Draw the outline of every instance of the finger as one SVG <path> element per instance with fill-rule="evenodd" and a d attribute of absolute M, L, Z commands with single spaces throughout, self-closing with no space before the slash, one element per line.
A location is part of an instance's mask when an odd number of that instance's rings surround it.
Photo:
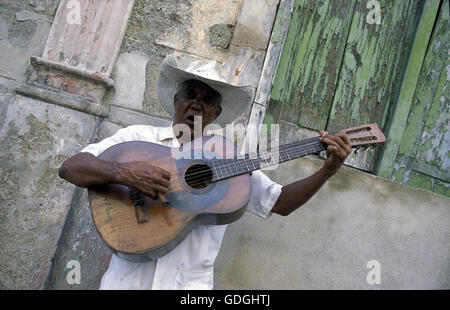
<path fill-rule="evenodd" d="M 170 180 L 171 176 L 170 172 L 169 172 L 165 170 L 163 170 L 163 172 L 161 174 L 162 177 L 168 180 Z"/>
<path fill-rule="evenodd" d="M 322 137 L 326 136 L 328 133 L 327 131 L 321 130 L 320 129 L 319 133 Z"/>
<path fill-rule="evenodd" d="M 147 191 L 147 195 L 151 197 L 152 199 L 156 199 L 156 192 L 152 190 L 148 190 L 150 191 Z"/>
<path fill-rule="evenodd" d="M 348 145 L 338 136 L 330 136 L 330 134 L 327 138 L 335 142 L 337 147 L 343 150 L 344 152 L 349 153 L 350 151 L 350 149 Z"/>
<path fill-rule="evenodd" d="M 343 160 L 347 157 L 347 153 L 341 148 L 339 146 L 333 145 L 329 145 L 328 149 L 327 147 L 327 152 L 329 147 L 330 148 L 330 152 L 337 156 L 339 159 Z"/>
<path fill-rule="evenodd" d="M 165 178 L 161 177 L 156 180 L 154 181 L 158 184 L 168 188 L 169 186 L 170 188 L 170 183 L 171 185 L 170 181 Z"/>
<path fill-rule="evenodd" d="M 160 192 L 164 194 L 166 194 L 168 191 L 168 187 L 162 186 L 157 184 L 153 184 L 152 187 L 153 190 Z"/>
<path fill-rule="evenodd" d="M 338 154 L 339 158 L 343 161 L 347 158 L 348 154 L 347 152 L 341 149 L 339 151 L 338 149 Z"/>
<path fill-rule="evenodd" d="M 346 146 L 343 140 L 337 135 L 330 135 L 326 137 L 336 142 L 341 148 L 345 148 Z"/>
<path fill-rule="evenodd" d="M 168 180 L 170 180 L 171 175 L 169 171 L 163 169 L 158 167 L 155 167 L 155 172 L 162 177 Z"/>
<path fill-rule="evenodd" d="M 338 136 L 342 141 L 344 144 L 344 149 L 347 154 L 348 155 L 351 151 L 351 143 L 346 133 L 344 132 L 342 132 L 338 134 Z"/>
<path fill-rule="evenodd" d="M 331 157 L 332 156 L 338 156 L 337 152 L 338 154 L 337 147 L 335 146 L 329 145 L 326 150 L 326 154 L 327 158 Z"/>
<path fill-rule="evenodd" d="M 158 175 L 153 174 L 150 178 L 150 180 L 151 182 L 168 188 L 170 185 L 170 181 L 165 178 L 162 177 Z"/>
<path fill-rule="evenodd" d="M 322 138 L 322 142 L 326 144 L 328 146 L 332 146 L 339 147 L 339 144 L 335 141 L 331 139 L 330 140 L 330 136 L 325 136 L 327 137 Z"/>
<path fill-rule="evenodd" d="M 346 131 L 342 131 L 337 135 L 341 137 L 341 138 L 344 142 L 346 144 L 350 146 L 351 144 L 350 140 L 348 136 L 345 132 Z"/>

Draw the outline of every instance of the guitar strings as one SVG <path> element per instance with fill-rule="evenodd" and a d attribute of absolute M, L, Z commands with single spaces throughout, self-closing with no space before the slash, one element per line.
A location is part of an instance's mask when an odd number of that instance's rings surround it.
<path fill-rule="evenodd" d="M 237 161 L 246 162 L 256 160 L 260 161 L 261 157 L 267 155 L 270 157 L 274 155 L 274 152 L 261 152 L 256 155 L 262 155 L 254 159 L 247 158 L 237 159 L 236 158 L 230 159 L 217 159 L 212 161 L 214 170 L 219 170 L 221 167 L 223 171 L 226 171 L 225 168 L 229 168 L 234 166 L 236 168 L 235 164 Z M 319 145 L 316 143 L 320 141 L 311 141 L 314 143 L 307 143 L 299 145 L 293 147 L 288 145 L 281 145 L 284 149 L 278 152 L 280 154 L 283 152 L 289 156 L 288 151 L 291 150 L 298 151 L 300 147 L 305 147 L 304 150 L 318 152 L 314 148 L 315 144 Z M 201 173 L 197 171 L 205 172 L 210 170 L 208 165 L 208 168 L 200 167 L 192 170 L 192 172 L 188 175 L 190 176 Z M 226 161 L 227 160 L 234 161 L 229 163 L 214 165 L 214 163 Z M 263 159 L 266 163 L 267 163 L 267 159 Z M 184 173 L 180 173 L 177 175 L 181 175 Z M 307 147 L 313 147 L 311 149 Z M 321 144 L 318 146 L 322 146 Z M 289 146 L 289 150 L 287 149 Z"/>
<path fill-rule="evenodd" d="M 283 152 L 289 156 L 287 147 L 297 152 L 300 148 L 303 148 L 299 150 L 315 153 L 320 151 L 315 150 L 314 146 L 324 147 L 320 144 L 316 143 L 320 141 L 315 141 L 312 143 L 307 143 L 293 147 L 286 145 L 281 146 L 285 149 L 278 152 L 281 156 L 282 152 Z M 190 177 L 189 180 L 195 180 L 192 176 L 202 174 L 201 178 L 206 174 L 210 174 L 210 167 L 208 166 L 207 168 L 201 167 L 196 169 L 186 177 L 186 178 Z M 218 164 L 216 167 L 213 163 L 214 170 L 218 176 L 217 171 L 221 172 L 220 171 L 220 167 L 226 174 L 226 168 L 229 168 L 230 172 L 232 172 L 230 168 L 236 168 L 236 161 L 232 161 L 234 162 L 223 164 Z M 253 161 L 255 159 L 239 159 L 243 162 L 248 162 L 249 160 Z M 228 159 L 219 159 L 212 162 L 224 161 Z M 265 154 L 271 156 L 275 154 L 266 152 L 268 153 Z M 260 157 L 258 157 L 257 160 L 260 161 Z M 267 164 L 267 159 L 264 159 L 266 162 Z M 258 154 L 264 154 L 263 152 Z M 179 173 L 180 176 L 183 173 Z M 284 160 L 281 158 L 282 162 Z M 233 158 L 229 160 L 234 160 Z M 304 156 L 308 154 L 302 155 Z M 258 168 L 257 170 L 262 168 Z"/>
<path fill-rule="evenodd" d="M 300 151 L 315 153 L 324 150 L 316 150 L 313 146 L 318 146 L 323 148 L 323 146 L 316 137 L 307 140 L 299 141 L 303 144 L 295 145 L 299 142 L 293 143 L 290 145 L 286 144 L 281 146 L 283 149 L 278 152 L 280 156 L 283 152 L 289 156 L 288 152 L 289 150 Z M 211 170 L 209 166 L 207 167 L 201 167 L 193 170 L 193 172 L 186 176 L 186 181 L 192 186 L 201 184 L 205 181 L 205 177 L 210 176 L 212 168 Z M 218 172 L 220 168 L 226 173 L 226 167 L 232 172 L 231 167 L 237 168 L 235 160 L 232 162 L 221 165 L 219 164 L 216 166 L 213 164 L 215 174 L 218 176 Z M 273 152 L 261 152 L 258 154 L 263 154 L 271 156 L 274 155 Z M 244 162 L 254 159 L 240 159 Z M 223 161 L 227 159 L 219 159 L 213 162 Z M 215 181 L 219 180 L 225 178 L 217 178 Z M 255 169 L 253 170 L 258 170 L 262 168 L 260 164 L 260 168 Z M 193 181 L 199 181 L 196 183 L 190 183 Z M 259 155 L 257 159 L 259 161 L 260 157 Z M 267 159 L 264 159 L 266 162 L 267 164 Z M 302 156 L 306 156 L 306 153 Z M 180 176 L 183 173 L 179 173 Z M 232 175 L 225 177 L 226 178 Z M 317 141 L 310 141 L 315 140 Z"/>
<path fill-rule="evenodd" d="M 187 175 L 186 177 L 186 181 L 190 186 L 194 187 L 201 184 L 204 184 L 211 177 L 211 172 L 212 172 L 209 168 L 202 169 L 198 169 L 203 171 L 196 172 L 195 175 Z M 215 177 L 214 182 L 228 178 L 234 176 L 232 175 L 226 175 L 220 178 L 217 170 L 216 168 L 215 173 L 216 179 Z M 264 167 L 261 167 L 263 166 L 258 167 L 253 166 L 255 168 L 249 171 L 258 170 Z M 231 165 L 226 165 L 220 166 L 223 168 L 233 166 L 233 164 L 229 164 Z M 236 173 L 235 175 L 245 174 L 245 172 L 241 173 Z M 315 148 L 311 150 L 315 153 Z M 308 151 L 312 151 L 310 150 L 305 150 Z M 225 171 L 224 169 L 225 173 L 228 173 Z"/>
<path fill-rule="evenodd" d="M 312 138 L 310 139 L 304 140 L 299 142 L 295 142 L 295 144 L 302 142 L 304 144 L 298 145 L 294 145 L 294 143 L 281 145 L 283 146 L 279 147 L 284 149 L 277 153 L 286 152 L 289 156 L 287 147 L 288 148 L 289 146 L 289 150 L 291 150 L 298 151 L 300 147 L 306 146 L 304 147 L 314 146 L 314 142 L 315 143 L 320 141 L 309 141 L 317 138 Z M 257 159 L 259 160 L 261 156 L 258 156 L 258 158 L 251 159 L 249 158 L 243 158 L 237 159 L 239 158 L 225 159 L 217 159 L 210 162 L 212 163 L 216 163 L 220 161 L 231 160 L 240 161 L 238 160 L 244 161 L 248 161 Z M 218 164 L 217 168 L 214 165 L 214 169 L 223 168 L 228 168 L 234 165 L 232 164 L 234 163 L 227 163 L 222 165 Z M 274 152 L 269 152 L 271 151 L 265 152 L 261 151 L 256 155 L 266 155 L 270 156 L 274 155 Z M 201 167 L 192 170 L 193 172 L 201 170 L 205 170 L 203 169 L 205 168 Z M 182 173 L 177 174 L 180 175 L 184 173 Z M 307 143 L 304 142 L 309 142 Z"/>

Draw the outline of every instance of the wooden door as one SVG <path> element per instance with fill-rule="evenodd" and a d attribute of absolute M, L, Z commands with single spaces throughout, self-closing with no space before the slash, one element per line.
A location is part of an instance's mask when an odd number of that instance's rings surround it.
<path fill-rule="evenodd" d="M 396 1 L 386 0 L 373 1 L 363 0 L 296 0 L 292 13 L 289 28 L 266 112 L 265 123 L 280 123 L 281 135 L 280 140 L 285 142 L 316 134 L 317 130 L 326 129 L 331 132 L 362 123 L 378 123 L 381 129 L 386 129 L 390 121 L 390 113 L 394 106 L 399 93 L 417 25 L 420 19 L 425 1 L 409 0 Z M 358 168 L 373 172 L 382 150 L 351 155 L 345 163 Z M 370 17 L 375 7 L 368 6 L 372 1 L 380 4 L 379 10 L 381 19 L 379 24 L 371 22 Z"/>

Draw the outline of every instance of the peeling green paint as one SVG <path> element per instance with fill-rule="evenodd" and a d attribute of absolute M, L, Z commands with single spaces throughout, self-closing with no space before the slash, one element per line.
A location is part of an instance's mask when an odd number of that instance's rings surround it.
<path fill-rule="evenodd" d="M 409 178 L 406 184 L 410 186 L 416 187 L 431 191 L 432 189 L 432 181 L 429 176 L 427 176 L 419 172 L 413 171 L 409 174 Z"/>
<path fill-rule="evenodd" d="M 420 17 L 423 1 L 383 1 L 382 14 L 382 20 L 380 25 L 367 23 L 366 19 L 368 11 L 366 7 L 367 1 L 358 1 L 349 34 L 340 76 L 327 129 L 332 132 L 356 124 L 377 122 L 382 129 L 385 122 L 386 108 L 394 104 L 400 88 L 399 86 L 406 66 L 406 60 L 404 56 L 408 54 L 414 36 L 415 26 Z"/>
<path fill-rule="evenodd" d="M 403 179 L 399 174 L 399 170 L 394 169 L 392 173 L 392 179 L 404 184 L 414 186 L 448 195 L 448 189 L 450 177 L 449 165 L 450 118 L 448 69 L 450 64 L 448 54 L 450 47 L 450 38 L 449 15 L 449 2 L 444 0 L 438 19 L 435 24 L 429 46 L 425 55 L 409 110 L 397 153 L 394 159 L 394 166 L 401 163 L 407 167 L 406 173 L 408 177 Z M 430 181 L 433 185 L 430 189 Z"/>
<path fill-rule="evenodd" d="M 318 130 L 325 128 L 334 90 L 336 86 L 340 64 L 345 46 L 345 41 L 352 19 L 352 15 L 356 1 L 328 1 L 296 0 L 288 32 L 272 92 L 273 102 L 282 102 L 280 119 L 305 127 Z"/>
<path fill-rule="evenodd" d="M 393 172 L 393 167 L 405 128 L 407 122 L 410 109 L 417 85 L 419 81 L 419 76 L 422 66 L 438 11 L 440 2 L 439 0 L 430 0 L 425 2 L 421 19 L 418 26 L 402 85 L 397 102 L 396 101 L 394 112 L 391 117 L 389 128 L 385 133 L 387 136 L 387 141 L 377 173 L 378 175 L 390 178 Z"/>
<path fill-rule="evenodd" d="M 395 181 L 395 182 L 400 183 L 402 183 L 404 179 L 405 175 L 405 169 L 406 168 L 402 167 L 398 169 L 396 174 Z"/>
<path fill-rule="evenodd" d="M 382 19 L 380 25 L 367 23 L 367 1 L 362 0 L 348 1 L 328 1 L 296 0 L 294 6 L 284 47 L 267 110 L 265 122 L 270 123 L 283 121 L 299 128 L 318 130 L 326 127 L 331 132 L 357 124 L 376 122 L 387 136 L 387 142 L 375 152 L 368 155 L 351 155 L 346 163 L 367 171 L 377 170 L 377 174 L 402 184 L 406 184 L 446 194 L 449 177 L 449 157 L 450 123 L 448 98 L 450 89 L 449 84 L 450 65 L 448 56 L 450 35 L 448 22 L 449 0 L 381 1 Z M 297 130 L 289 127 L 291 133 Z"/>
<path fill-rule="evenodd" d="M 436 193 L 450 197 L 450 183 L 448 183 L 440 182 L 438 179 L 435 183 L 433 190 Z"/>

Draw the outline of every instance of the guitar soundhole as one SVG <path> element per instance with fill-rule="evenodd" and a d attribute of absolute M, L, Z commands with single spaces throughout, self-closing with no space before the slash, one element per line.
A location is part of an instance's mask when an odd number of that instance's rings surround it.
<path fill-rule="evenodd" d="M 185 180 L 188 186 L 189 186 L 196 189 L 201 189 L 207 187 L 211 182 L 213 175 L 211 168 L 207 165 L 199 164 L 194 164 L 187 169 L 185 175 Z"/>

